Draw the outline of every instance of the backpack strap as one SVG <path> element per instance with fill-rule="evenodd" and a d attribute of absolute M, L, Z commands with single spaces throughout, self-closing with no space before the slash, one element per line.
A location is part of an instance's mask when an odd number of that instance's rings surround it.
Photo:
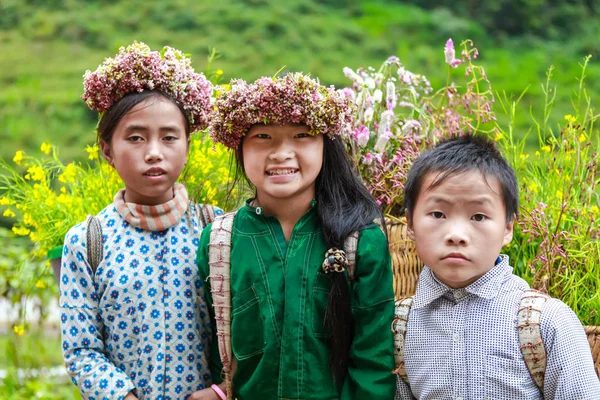
<path fill-rule="evenodd" d="M 232 365 L 231 328 L 231 297 L 230 274 L 230 256 L 232 231 L 235 212 L 231 212 L 217 217 L 213 222 L 210 233 L 209 248 L 209 276 L 216 323 L 218 346 L 224 374 L 224 381 L 226 385 L 227 400 L 233 398 L 231 369 Z"/>
<path fill-rule="evenodd" d="M 358 245 L 359 233 L 358 231 L 354 231 L 347 236 L 344 242 L 344 250 L 348 264 L 347 268 L 349 280 L 354 280 L 355 276 L 356 260 L 356 254 Z M 375 219 L 374 221 L 379 227 L 385 236 L 385 233 L 380 219 Z"/>
<path fill-rule="evenodd" d="M 355 275 L 356 261 L 356 253 L 358 244 L 358 240 L 359 234 L 357 230 L 348 235 L 344 242 L 344 250 L 348 264 L 347 266 L 348 278 L 349 280 L 353 280 Z"/>
<path fill-rule="evenodd" d="M 223 214 L 223 212 L 220 208 L 207 204 L 198 204 L 199 219 L 202 228 L 206 227 L 206 226 L 214 221 L 216 217 Z"/>
<path fill-rule="evenodd" d="M 541 333 L 540 328 L 541 311 L 549 296 L 536 290 L 530 289 L 522 293 L 519 307 L 517 325 L 520 344 L 520 349 L 531 376 L 534 380 L 539 389 L 543 392 L 543 388 L 544 378 L 547 360 L 546 352 Z"/>
<path fill-rule="evenodd" d="M 394 352 L 396 369 L 392 373 L 399 375 L 404 382 L 408 383 L 408 379 L 405 367 L 405 343 L 408 320 L 413 301 L 413 296 L 410 296 L 395 302 L 395 316 L 391 328 L 394 335 Z"/>
<path fill-rule="evenodd" d="M 103 250 L 102 229 L 100 221 L 98 217 L 89 214 L 86 219 L 86 236 L 87 256 L 92 272 L 91 277 L 94 278 L 97 268 L 102 260 L 103 258 Z"/>

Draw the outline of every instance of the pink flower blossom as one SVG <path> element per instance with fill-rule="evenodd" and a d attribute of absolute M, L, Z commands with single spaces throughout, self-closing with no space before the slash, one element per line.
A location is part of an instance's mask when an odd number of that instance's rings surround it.
<path fill-rule="evenodd" d="M 445 62 L 452 67 L 455 68 L 461 63 L 461 60 L 455 58 L 455 51 L 452 39 L 448 39 L 445 46 L 444 52 L 445 58 Z"/>
<path fill-rule="evenodd" d="M 368 143 L 370 136 L 369 129 L 364 125 L 361 126 L 355 130 L 354 135 L 354 139 L 357 143 L 359 147 L 364 147 Z"/>

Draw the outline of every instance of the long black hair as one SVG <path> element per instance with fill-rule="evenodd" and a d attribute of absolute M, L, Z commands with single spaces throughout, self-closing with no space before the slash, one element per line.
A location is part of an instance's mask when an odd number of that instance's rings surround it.
<path fill-rule="evenodd" d="M 384 224 L 383 216 L 379 207 L 359 177 L 349 157 L 342 139 L 325 137 L 324 144 L 323 165 L 315 183 L 315 190 L 317 202 L 317 212 L 323 232 L 323 237 L 327 246 L 341 248 L 347 236 L 378 219 Z M 354 335 L 354 325 L 349 288 L 345 273 L 330 273 L 332 281 L 325 318 L 326 326 L 331 334 L 331 354 L 330 367 L 337 386 L 341 387 L 347 372 L 349 351 Z M 236 168 L 234 184 L 239 183 L 243 178 L 252 187 L 243 169 L 242 140 L 235 152 Z"/>

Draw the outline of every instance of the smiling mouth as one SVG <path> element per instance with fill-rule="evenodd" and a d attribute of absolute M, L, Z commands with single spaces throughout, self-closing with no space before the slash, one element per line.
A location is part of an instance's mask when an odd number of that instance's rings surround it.
<path fill-rule="evenodd" d="M 146 176 L 161 176 L 166 174 L 166 172 L 164 171 L 149 171 L 143 174 Z"/>
<path fill-rule="evenodd" d="M 299 171 L 298 170 L 298 169 L 279 169 L 275 170 L 272 170 L 266 171 L 266 174 L 270 176 L 289 175 L 294 174 Z"/>

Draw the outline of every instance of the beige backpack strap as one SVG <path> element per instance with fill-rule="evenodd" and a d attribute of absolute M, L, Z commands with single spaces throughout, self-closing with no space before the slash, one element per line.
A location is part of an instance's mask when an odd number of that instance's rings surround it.
<path fill-rule="evenodd" d="M 354 231 L 344 240 L 344 250 L 348 264 L 347 268 L 348 274 L 348 279 L 353 280 L 355 276 L 356 260 L 356 255 L 359 235 L 358 231 Z"/>
<path fill-rule="evenodd" d="M 103 258 L 103 250 L 102 229 L 100 221 L 98 217 L 89 214 L 86 219 L 86 241 L 88 261 L 92 270 L 92 279 L 94 278 L 97 268 L 102 260 Z"/>
<path fill-rule="evenodd" d="M 405 367 L 405 343 L 407 327 L 409 315 L 413 302 L 413 296 L 410 296 L 395 302 L 395 316 L 391 326 L 392 331 L 394 335 L 394 352 L 396 369 L 392 373 L 399 375 L 402 380 L 408 383 L 408 379 Z"/>
<path fill-rule="evenodd" d="M 547 360 L 545 348 L 541 334 L 540 327 L 541 311 L 545 303 L 550 297 L 536 290 L 531 289 L 524 292 L 521 296 L 519 309 L 517 326 L 521 352 L 528 369 L 538 388 L 543 392 L 543 388 L 544 378 Z"/>
<path fill-rule="evenodd" d="M 230 274 L 230 256 L 232 231 L 235 212 L 231 212 L 217 217 L 213 222 L 210 234 L 209 249 L 209 275 L 216 323 L 218 346 L 223 369 L 227 392 L 227 399 L 233 399 L 231 368 L 232 368 L 231 326 L 231 297 Z"/>
<path fill-rule="evenodd" d="M 211 205 L 205 204 L 198 204 L 198 208 L 200 223 L 202 228 L 206 227 L 206 226 L 214 221 L 217 216 L 223 215 L 223 211 L 219 208 Z"/>

